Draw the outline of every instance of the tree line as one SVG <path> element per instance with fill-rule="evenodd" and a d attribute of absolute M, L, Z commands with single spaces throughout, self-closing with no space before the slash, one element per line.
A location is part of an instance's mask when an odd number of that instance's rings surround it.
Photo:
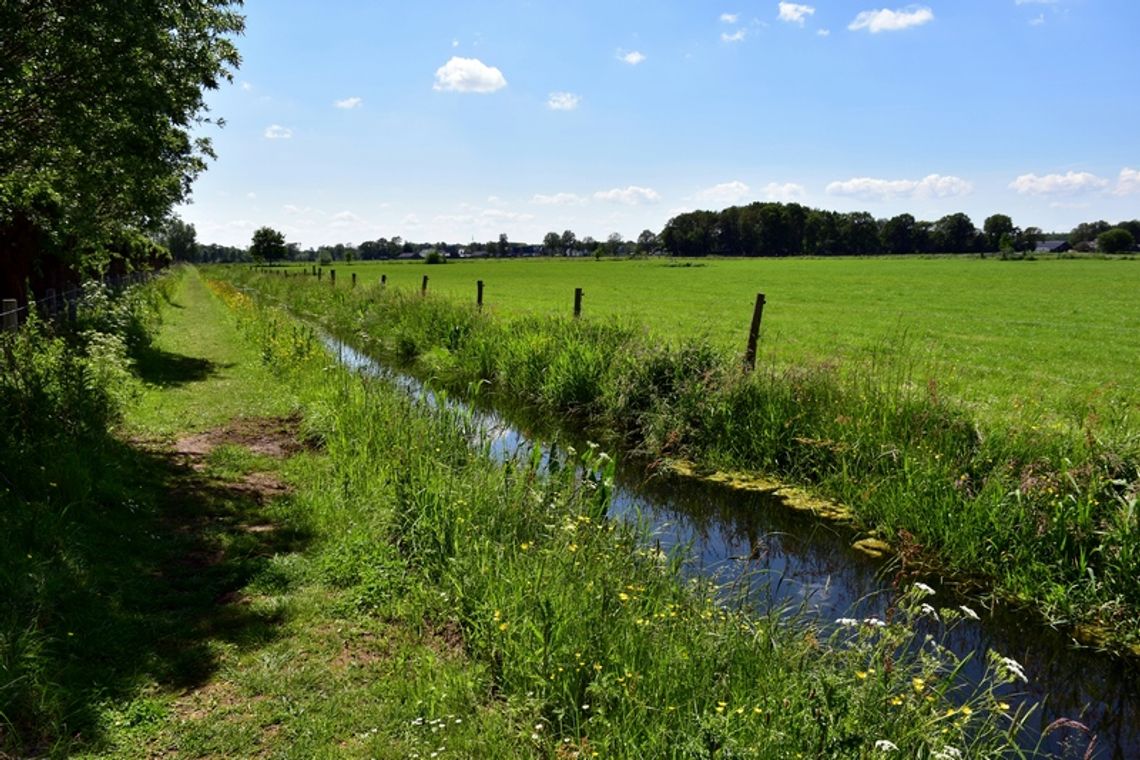
<path fill-rule="evenodd" d="M 64 284 L 82 275 L 152 264 L 164 254 L 153 239 L 174 205 L 186 199 L 193 181 L 214 154 L 200 127 L 210 122 L 203 93 L 232 78 L 240 58 L 231 38 L 244 29 L 239 0 L 119 0 L 109 3 L 79 3 L 68 0 L 0 2 L 0 249 L 3 296 L 25 297 L 25 282 L 35 291 Z"/>
<path fill-rule="evenodd" d="M 1033 251 L 1047 236 L 1037 227 L 1018 228 L 1007 214 L 995 214 L 987 217 L 979 230 L 966 213 L 951 213 L 935 221 L 922 221 L 907 213 L 880 220 L 865 212 L 840 212 L 810 208 L 794 203 L 755 203 L 744 206 L 733 206 L 720 211 L 696 211 L 679 214 L 668 221 L 659 237 L 665 253 L 677 256 L 751 256 L 756 257 L 955 253 L 1021 253 Z M 1081 224 L 1069 234 L 1069 244 L 1091 250 L 1093 241 L 1101 244 L 1097 249 L 1115 252 L 1131 250 L 1140 236 L 1140 221 L 1135 220 L 1112 226 L 1104 222 Z M 1107 239 L 1100 237 L 1113 230 Z"/>

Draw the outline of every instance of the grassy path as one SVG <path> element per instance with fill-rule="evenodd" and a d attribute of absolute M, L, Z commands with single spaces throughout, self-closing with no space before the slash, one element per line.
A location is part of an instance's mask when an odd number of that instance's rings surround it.
<path fill-rule="evenodd" d="M 496 719 L 456 721 L 434 731 L 411 724 L 426 698 L 437 701 L 468 694 L 464 706 L 469 713 L 480 699 L 470 693 L 465 661 L 450 632 L 426 629 L 421 622 L 356 614 L 352 605 L 318 581 L 308 548 L 315 538 L 295 515 L 293 482 L 326 467 L 323 456 L 298 443 L 297 396 L 287 383 L 273 376 L 234 325 L 231 315 L 195 272 L 181 280 L 153 347 L 138 361 L 139 374 L 149 384 L 125 419 L 124 432 L 149 453 L 145 468 L 152 481 L 146 497 L 161 503 L 154 520 L 140 522 L 136 532 L 154 531 L 153 573 L 117 576 L 131 598 L 156 600 L 131 606 L 138 625 L 106 632 L 112 638 L 130 633 L 135 646 L 116 646 L 105 669 L 125 676 L 90 707 L 83 757 L 407 757 L 446 736 L 475 743 L 481 732 L 501 733 Z M 159 635 L 158 654 L 143 639 L 146 634 Z"/>

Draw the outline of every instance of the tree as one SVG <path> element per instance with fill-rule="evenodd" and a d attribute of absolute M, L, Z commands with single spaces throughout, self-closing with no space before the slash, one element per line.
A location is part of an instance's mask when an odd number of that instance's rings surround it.
<path fill-rule="evenodd" d="M 1106 221 L 1100 220 L 1099 221 L 1082 223 L 1071 231 L 1068 242 L 1075 248 L 1082 243 L 1090 243 L 1095 240 L 1102 233 L 1112 228 Z"/>
<path fill-rule="evenodd" d="M 1106 231 L 1099 234 L 1096 239 L 1097 249 L 1104 253 L 1119 253 L 1129 251 L 1135 246 L 1135 240 L 1132 234 L 1128 230 L 1118 227 Z"/>
<path fill-rule="evenodd" d="M 606 254 L 610 256 L 616 256 L 620 254 L 624 243 L 622 235 L 620 233 L 614 232 L 609 235 L 605 244 Z"/>
<path fill-rule="evenodd" d="M 195 261 L 197 257 L 196 229 L 192 224 L 185 222 L 175 215 L 167 220 L 159 234 L 158 239 L 161 244 L 166 247 L 175 261 Z"/>
<path fill-rule="evenodd" d="M 636 247 L 637 253 L 643 255 L 652 253 L 656 250 L 659 243 L 658 236 L 652 230 L 646 229 L 639 234 Z"/>
<path fill-rule="evenodd" d="M 902 254 L 916 252 L 915 219 L 910 213 L 903 213 L 892 218 L 883 223 L 880 232 L 882 246 L 887 253 Z"/>
<path fill-rule="evenodd" d="M 510 244 L 506 233 L 500 233 L 497 244 L 497 252 L 500 257 L 507 257 L 510 252 Z"/>
<path fill-rule="evenodd" d="M 545 252 L 549 255 L 554 255 L 560 251 L 562 246 L 561 240 L 562 240 L 561 236 L 556 232 L 551 231 L 546 234 L 543 240 L 543 247 Z"/>
<path fill-rule="evenodd" d="M 564 254 L 568 254 L 576 248 L 577 244 L 577 239 L 575 233 L 568 229 L 561 234 L 561 243 Z"/>
<path fill-rule="evenodd" d="M 176 204 L 186 198 L 195 179 L 213 155 L 208 138 L 198 136 L 207 119 L 204 93 L 231 79 L 240 58 L 230 38 L 244 29 L 238 0 L 124 0 L 108 3 L 81 3 L 65 0 L 5 2 L 0 7 L 0 125 L 0 250 L 5 251 L 9 272 L 20 280 L 36 271 L 48 281 L 47 271 L 104 269 L 116 255 L 114 245 L 128 230 L 155 231 Z"/>
<path fill-rule="evenodd" d="M 250 249 L 250 254 L 257 263 L 277 261 L 285 256 L 287 249 L 284 234 L 266 226 L 258 229 L 254 232 Z"/>
<path fill-rule="evenodd" d="M 983 232 L 985 236 L 988 251 L 996 251 L 1001 250 L 1001 242 L 1004 237 L 1008 236 L 1011 242 L 1018 234 L 1010 216 L 1002 214 L 993 214 L 983 222 Z"/>

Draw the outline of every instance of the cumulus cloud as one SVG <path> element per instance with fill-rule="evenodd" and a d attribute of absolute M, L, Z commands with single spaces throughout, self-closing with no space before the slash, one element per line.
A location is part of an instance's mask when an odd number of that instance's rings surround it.
<path fill-rule="evenodd" d="M 865 177 L 833 182 L 827 185 L 826 194 L 833 195 L 855 197 L 867 200 L 886 200 L 898 197 L 906 197 L 919 199 L 948 197 L 966 195 L 972 192 L 973 184 L 959 177 L 931 174 L 920 180 L 890 180 Z"/>
<path fill-rule="evenodd" d="M 723 183 L 698 191 L 695 195 L 696 200 L 704 202 L 732 204 L 747 196 L 750 191 L 749 186 L 742 181 L 737 180 Z"/>
<path fill-rule="evenodd" d="M 1105 189 L 1109 185 L 1108 181 L 1088 172 L 1074 172 L 1070 171 L 1065 174 L 1051 174 L 1040 176 L 1032 173 L 1019 176 L 1008 186 L 1023 195 L 1047 195 L 1072 194 Z"/>
<path fill-rule="evenodd" d="M 803 197 L 806 193 L 805 188 L 801 185 L 794 183 L 779 183 L 771 182 L 764 187 L 763 193 L 766 198 L 772 200 L 788 201 Z"/>
<path fill-rule="evenodd" d="M 935 19 L 933 12 L 929 7 L 915 6 L 909 6 L 900 10 L 880 9 L 860 12 L 848 26 L 850 31 L 866 30 L 873 34 L 885 31 L 897 31 L 925 24 Z"/>
<path fill-rule="evenodd" d="M 534 215 L 526 213 L 499 209 L 486 209 L 481 212 L 480 217 L 486 222 L 502 222 L 507 221 L 512 222 L 529 221 L 535 219 Z"/>
<path fill-rule="evenodd" d="M 243 81 L 240 86 L 243 91 L 247 92 L 251 92 L 254 88 L 254 87 L 251 83 L 247 81 Z"/>
<path fill-rule="evenodd" d="M 812 6 L 788 2 L 778 2 L 778 16 L 779 20 L 790 23 L 796 23 L 803 26 L 807 17 L 814 14 L 816 9 Z"/>
<path fill-rule="evenodd" d="M 737 31 L 730 33 L 721 33 L 721 40 L 729 43 L 742 41 L 746 36 L 746 29 L 738 29 Z"/>
<path fill-rule="evenodd" d="M 822 37 L 826 37 L 830 35 L 830 30 L 825 28 L 817 30 L 816 34 Z"/>
<path fill-rule="evenodd" d="M 632 51 L 625 53 L 619 50 L 618 53 L 618 58 L 627 64 L 635 66 L 646 60 L 646 56 L 642 53 L 638 51 Z"/>
<path fill-rule="evenodd" d="M 550 93 L 547 102 L 547 107 L 551 110 L 567 111 L 574 110 L 578 107 L 581 99 L 579 95 L 567 92 L 558 91 Z"/>
<path fill-rule="evenodd" d="M 533 196 L 530 202 L 537 205 L 552 205 L 556 206 L 577 205 L 581 205 L 587 202 L 586 198 L 573 193 L 560 192 L 552 195 L 537 194 Z"/>
<path fill-rule="evenodd" d="M 1121 170 L 1114 193 L 1118 195 L 1127 195 L 1140 193 L 1140 170 L 1129 168 L 1125 168 Z"/>
<path fill-rule="evenodd" d="M 363 221 L 360 217 L 350 211 L 344 210 L 333 215 L 332 226 L 338 228 L 348 227 L 359 223 Z"/>
<path fill-rule="evenodd" d="M 292 129 L 280 125 L 274 124 L 265 129 L 264 137 L 268 139 L 290 139 L 293 135 Z"/>
<path fill-rule="evenodd" d="M 486 65 L 478 59 L 454 56 L 435 72 L 435 82 L 432 88 L 438 91 L 470 92 L 483 94 L 492 93 L 507 86 L 507 80 L 498 68 Z"/>
<path fill-rule="evenodd" d="M 721 22 L 729 24 L 735 24 L 738 20 L 740 14 L 732 13 L 722 13 L 719 18 Z"/>
<path fill-rule="evenodd" d="M 597 191 L 593 196 L 595 200 L 606 202 L 620 203 L 626 205 L 639 205 L 643 203 L 656 203 L 661 199 L 658 192 L 650 188 L 631 186 L 624 188 L 616 188 L 604 191 Z"/>
<path fill-rule="evenodd" d="M 341 109 L 354 109 L 362 105 L 362 98 L 358 97 L 351 97 L 340 100 L 334 101 L 335 107 Z"/>

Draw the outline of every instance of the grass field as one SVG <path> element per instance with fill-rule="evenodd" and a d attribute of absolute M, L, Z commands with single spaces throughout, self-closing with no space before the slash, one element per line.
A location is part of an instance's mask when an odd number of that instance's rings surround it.
<path fill-rule="evenodd" d="M 925 385 L 933 377 L 942 393 L 1002 416 L 1028 417 L 1038 410 L 1077 423 L 1106 396 L 1125 397 L 1135 409 L 1140 400 L 1137 367 L 1140 343 L 1140 263 L 1128 260 L 1075 260 L 1003 261 L 972 258 L 902 258 L 861 259 L 645 260 L 640 261 L 539 259 L 456 261 L 437 267 L 418 262 L 334 263 L 339 287 L 347 287 L 354 271 L 361 285 L 375 283 L 384 273 L 391 287 L 418 291 L 423 274 L 429 275 L 429 291 L 474 301 L 477 279 L 485 282 L 485 303 L 494 313 L 571 313 L 574 287 L 585 289 L 583 313 L 591 317 L 613 315 L 628 318 L 667 339 L 702 334 L 721 347 L 743 352 L 756 292 L 766 293 L 761 360 L 783 363 L 808 359 L 857 361 L 886 354 L 914 363 L 914 382 Z"/>

